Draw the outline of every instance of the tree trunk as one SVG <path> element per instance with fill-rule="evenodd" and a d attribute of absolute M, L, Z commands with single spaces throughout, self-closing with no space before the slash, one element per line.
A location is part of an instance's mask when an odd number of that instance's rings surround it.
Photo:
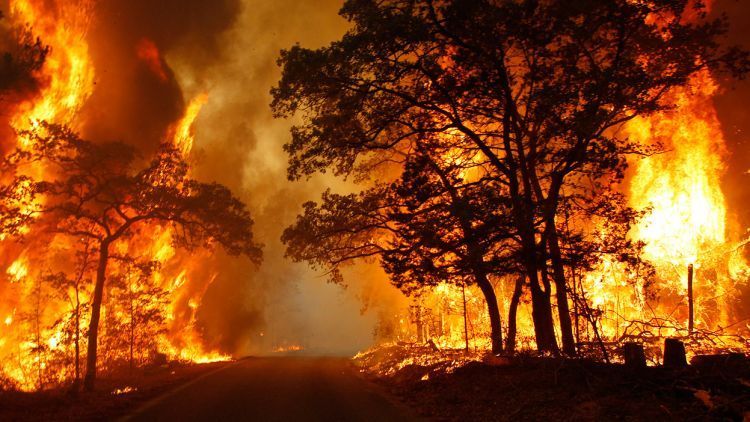
<path fill-rule="evenodd" d="M 491 345 L 493 354 L 501 354 L 503 349 L 502 346 L 502 327 L 499 308 L 497 302 L 497 298 L 491 283 L 489 281 L 484 273 L 480 271 L 475 271 L 476 281 L 485 298 L 491 326 Z"/>
<path fill-rule="evenodd" d="M 534 179 L 538 200 L 544 200 L 544 235 L 547 252 L 552 265 L 552 276 L 555 286 L 559 322 L 564 355 L 572 356 L 576 355 L 576 348 L 569 308 L 567 283 L 565 275 L 562 253 L 560 247 L 556 221 L 563 176 L 556 176 L 552 179 L 546 199 L 542 193 L 542 189 L 537 179 Z M 544 265 L 546 270 L 547 263 L 545 259 Z"/>
<path fill-rule="evenodd" d="M 508 318 L 508 332 L 506 342 L 506 354 L 514 354 L 516 346 L 517 322 L 517 310 L 523 290 L 523 285 L 525 281 L 525 277 L 521 276 L 516 280 L 514 291 L 509 305 Z"/>
<path fill-rule="evenodd" d="M 688 297 L 689 316 L 688 323 L 688 331 L 689 335 L 692 335 L 694 330 L 694 307 L 693 284 L 693 279 L 694 269 L 693 264 L 689 264 L 688 269 L 687 289 Z"/>
<path fill-rule="evenodd" d="M 536 269 L 532 267 L 528 272 L 529 281 L 532 301 L 532 317 L 534 324 L 535 334 L 537 345 L 537 350 L 542 353 L 548 352 L 559 356 L 559 348 L 555 337 L 550 298 L 549 291 L 544 291 L 540 285 L 539 275 L 537 274 Z"/>
<path fill-rule="evenodd" d="M 549 236 L 548 243 L 553 272 L 552 274 L 555 285 L 559 321 L 564 354 L 571 356 L 575 356 L 577 351 L 574 338 L 567 292 L 567 282 L 565 276 L 563 263 L 556 232 L 556 228 L 552 227 Z"/>
<path fill-rule="evenodd" d="M 41 296 L 42 292 L 41 277 L 38 282 L 36 294 L 36 302 L 34 318 L 35 318 L 35 336 L 38 379 L 38 390 L 40 391 L 44 388 L 43 379 L 43 361 L 42 356 L 41 333 Z"/>
<path fill-rule="evenodd" d="M 129 335 L 129 368 L 132 373 L 132 369 L 133 371 L 134 349 L 135 325 L 134 314 L 134 310 L 133 295 L 132 290 L 130 284 L 128 285 L 129 295 L 129 308 L 130 314 Z"/>
<path fill-rule="evenodd" d="M 98 328 L 99 328 L 100 313 L 106 276 L 106 272 L 109 255 L 109 242 L 103 241 L 100 246 L 95 288 L 92 303 L 88 340 L 86 373 L 84 381 L 84 388 L 88 391 L 93 391 L 96 377 Z"/>
<path fill-rule="evenodd" d="M 575 267 L 571 266 L 571 274 L 573 285 L 573 294 L 572 298 L 574 307 L 574 332 L 576 345 L 579 345 L 581 340 L 580 337 L 580 319 L 579 298 L 579 294 L 576 288 L 578 282 L 576 279 L 576 272 Z"/>
<path fill-rule="evenodd" d="M 415 320 L 417 335 L 417 342 L 421 345 L 424 341 L 424 330 L 422 318 L 422 310 L 421 306 L 420 306 L 416 308 L 416 316 Z"/>
<path fill-rule="evenodd" d="M 513 171 L 520 171 L 520 176 L 524 186 L 522 193 L 516 174 L 509 178 L 509 185 L 512 202 L 512 217 L 521 239 L 523 264 L 527 274 L 532 298 L 532 315 L 538 351 L 543 353 L 547 352 L 558 355 L 559 349 L 555 338 L 550 299 L 549 289 L 542 290 L 538 273 L 539 269 L 545 267 L 545 261 L 540 258 L 536 237 L 536 227 L 534 219 L 536 206 L 533 201 L 529 177 L 522 164 L 511 161 L 510 165 Z M 508 127 L 504 127 L 504 141 L 506 154 L 510 157 L 514 156 L 508 131 Z M 510 117 L 506 112 L 505 125 L 510 124 Z M 508 102 L 512 102 L 512 98 L 508 98 Z M 523 160 L 523 156 L 518 158 Z"/>
<path fill-rule="evenodd" d="M 74 338 L 75 346 L 75 388 L 78 389 L 80 382 L 80 306 L 79 287 L 80 286 L 76 285 L 76 297 L 75 320 L 75 340 Z"/>

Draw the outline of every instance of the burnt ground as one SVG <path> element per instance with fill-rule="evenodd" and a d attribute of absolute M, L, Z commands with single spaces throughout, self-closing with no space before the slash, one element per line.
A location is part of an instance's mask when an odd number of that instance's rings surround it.
<path fill-rule="evenodd" d="M 404 356 L 404 351 L 395 346 L 390 350 L 375 352 L 378 356 L 361 356 L 356 359 L 366 376 L 383 386 L 426 418 L 440 420 L 496 421 L 501 420 L 735 420 L 750 420 L 750 364 L 745 360 L 677 370 L 655 367 L 633 370 L 617 364 L 610 365 L 593 361 L 524 357 L 488 361 L 472 360 L 461 362 L 456 357 L 456 352 L 445 352 L 447 360 L 408 357 L 399 365 L 394 355 Z M 422 353 L 430 353 L 429 349 L 423 348 Z"/>
<path fill-rule="evenodd" d="M 194 365 L 172 364 L 138 370 L 132 374 L 104 377 L 98 380 L 96 392 L 72 394 L 69 390 L 54 390 L 35 393 L 27 393 L 11 391 L 0 392 L 0 421 L 81 421 L 112 420 L 130 413 L 152 399 L 201 377 L 232 364 L 231 361 Z M 129 392 L 116 394 L 115 390 L 129 388 Z"/>

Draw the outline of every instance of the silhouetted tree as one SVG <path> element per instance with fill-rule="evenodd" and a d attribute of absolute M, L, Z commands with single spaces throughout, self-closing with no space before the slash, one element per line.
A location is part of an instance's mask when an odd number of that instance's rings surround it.
<path fill-rule="evenodd" d="M 9 34 L 12 41 L 0 55 L 0 97 L 4 96 L 11 90 L 23 91 L 35 87 L 37 83 L 33 73 L 41 69 L 51 48 L 42 43 L 41 39 L 34 37 L 29 27 L 20 30 L 16 28 L 4 28 L 4 30 L 13 32 L 17 35 Z M 4 19 L 4 15 L 0 14 L 0 20 Z"/>
<path fill-rule="evenodd" d="M 516 271 L 509 256 L 517 251 L 507 211 L 507 200 L 497 194 L 503 189 L 492 185 L 494 181 L 486 178 L 486 174 L 467 157 L 446 157 L 450 152 L 437 146 L 428 150 L 439 153 L 437 158 L 424 154 L 414 154 L 403 164 L 404 170 L 399 179 L 387 185 L 379 185 L 358 195 L 340 195 L 325 193 L 322 204 L 308 203 L 295 225 L 285 231 L 282 239 L 288 246 L 288 255 L 297 260 L 306 260 L 329 269 L 335 280 L 340 281 L 339 265 L 356 259 L 378 257 L 395 286 L 408 294 L 418 293 L 427 286 L 435 286 L 444 281 L 459 285 L 476 284 L 484 295 L 491 327 L 492 351 L 498 353 L 502 351 L 502 330 L 497 298 L 489 277 Z M 429 143 L 425 139 L 420 148 Z"/>
<path fill-rule="evenodd" d="M 253 241 L 252 228 L 253 222 L 245 205 L 223 186 L 215 183 L 202 183 L 188 177 L 186 163 L 178 152 L 165 145 L 152 161 L 139 160 L 133 147 L 120 143 L 94 143 L 80 139 L 74 132 L 64 126 L 42 123 L 32 129 L 21 133 L 27 146 L 11 154 L 6 164 L 7 169 L 21 175 L 27 165 L 43 166 L 49 170 L 42 178 L 16 177 L 21 187 L 31 195 L 33 207 L 25 213 L 34 218 L 33 222 L 50 231 L 75 237 L 91 239 L 98 254 L 88 333 L 87 367 L 83 386 L 88 390 L 93 389 L 96 376 L 98 330 L 102 300 L 112 248 L 116 243 L 138 233 L 136 229 L 146 223 L 156 223 L 174 227 L 172 239 L 175 246 L 191 249 L 219 244 L 231 255 L 245 255 L 257 263 L 261 256 L 260 246 Z"/>
<path fill-rule="evenodd" d="M 692 73 L 706 68 L 742 75 L 748 70 L 747 53 L 736 48 L 723 49 L 716 40 L 726 32 L 726 19 L 709 20 L 700 0 L 656 0 L 642 3 L 625 0 L 492 1 L 488 0 L 348 0 L 340 13 L 351 22 L 351 28 L 342 39 L 315 51 L 297 46 L 282 52 L 283 77 L 273 92 L 273 110 L 278 117 L 300 114 L 303 122 L 292 129 L 292 140 L 285 147 L 290 156 L 289 177 L 295 179 L 326 170 L 365 178 L 372 168 L 366 164 L 374 158 L 413 153 L 424 135 L 439 135 L 456 140 L 456 148 L 470 148 L 481 154 L 479 160 L 491 168 L 510 204 L 510 214 L 522 247 L 518 262 L 523 265 L 530 294 L 538 350 L 558 354 L 550 297 L 555 292 L 564 353 L 575 354 L 564 260 L 560 244 L 559 211 L 564 188 L 586 189 L 575 184 L 579 177 L 621 179 L 626 155 L 644 152 L 615 130 L 630 119 L 670 107 L 663 97 L 672 87 L 685 85 Z M 698 19 L 682 19 L 687 12 Z"/>

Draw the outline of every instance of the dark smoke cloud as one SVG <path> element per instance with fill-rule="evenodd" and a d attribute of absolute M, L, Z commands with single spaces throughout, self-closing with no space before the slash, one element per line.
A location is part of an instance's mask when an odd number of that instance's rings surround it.
<path fill-rule="evenodd" d="M 263 309 L 263 323 L 253 327 L 238 325 L 231 321 L 231 315 L 214 315 L 220 319 L 226 319 L 238 339 L 244 339 L 245 346 L 239 353 L 268 351 L 277 346 L 299 343 L 310 349 L 330 353 L 350 353 L 371 343 L 374 320 L 372 314 L 360 316 L 362 289 L 374 285 L 389 287 L 382 277 L 372 277 L 366 272 L 352 275 L 350 289 L 325 284 L 325 279 L 302 264 L 294 264 L 284 258 L 284 248 L 279 239 L 284 228 L 293 222 L 304 201 L 317 199 L 326 186 L 339 186 L 340 182 L 319 177 L 308 183 L 286 182 L 286 156 L 281 147 L 288 140 L 290 122 L 273 120 L 268 105 L 271 100 L 269 91 L 281 75 L 276 63 L 280 50 L 298 43 L 312 48 L 324 45 L 340 37 L 349 25 L 337 15 L 342 2 L 329 0 L 313 2 L 245 0 L 234 26 L 220 37 L 218 55 L 221 59 L 208 64 L 194 57 L 191 46 L 177 46 L 166 54 L 188 96 L 205 91 L 209 92 L 209 102 L 198 120 L 197 145 L 203 151 L 198 173 L 201 178 L 214 179 L 244 193 L 256 219 L 256 232 L 266 246 L 264 263 L 257 272 L 222 276 L 211 286 L 204 300 L 207 310 L 219 304 L 221 295 L 214 292 L 245 292 L 245 309 Z M 385 289 L 387 295 L 394 292 Z"/>
<path fill-rule="evenodd" d="M 733 80 L 725 80 L 722 84 L 723 92 L 715 98 L 715 102 L 729 150 L 733 153 L 728 157 L 728 167 L 724 183 L 729 203 L 729 209 L 736 213 L 738 223 L 743 228 L 750 227 L 750 190 L 745 188 L 748 184 L 750 165 L 750 121 L 747 117 L 750 110 L 748 103 L 750 96 L 750 81 L 746 79 L 741 81 Z M 750 50 L 750 27 L 745 23 L 750 22 L 750 2 L 743 0 L 717 0 L 715 6 L 716 13 L 723 13 L 729 17 L 730 28 L 727 44 L 738 45 Z"/>
<path fill-rule="evenodd" d="M 750 234 L 747 230 L 750 225 L 750 157 L 750 125 L 748 101 L 750 97 L 750 78 L 743 80 L 724 80 L 721 84 L 722 91 L 714 100 L 730 154 L 727 158 L 727 169 L 721 184 L 727 198 L 729 215 L 736 220 L 730 222 L 733 232 L 742 234 L 746 237 Z M 731 45 L 738 45 L 750 51 L 750 28 L 747 24 L 750 20 L 750 3 L 746 0 L 716 0 L 715 5 L 715 13 L 724 14 L 729 18 L 730 30 L 726 42 Z M 739 319 L 750 318 L 750 282 L 739 286 L 740 295 L 737 299 Z M 750 248 L 745 247 L 745 258 L 750 260 Z"/>
<path fill-rule="evenodd" d="M 172 71 L 165 65 L 167 80 L 162 80 L 138 54 L 139 45 L 146 40 L 163 52 L 178 47 L 187 51 L 193 64 L 205 66 L 220 59 L 219 36 L 233 25 L 239 9 L 239 0 L 206 1 L 202 0 L 104 0 L 95 3 L 94 22 L 88 37 L 97 74 L 97 87 L 83 114 L 89 118 L 83 132 L 93 139 L 117 139 L 138 145 L 147 150 L 157 145 L 169 124 L 181 116 L 185 101 Z"/>
<path fill-rule="evenodd" d="M 235 354 L 264 353 L 278 346 L 298 344 L 327 353 L 350 353 L 371 343 L 373 315 L 360 316 L 361 300 L 383 301 L 377 286 L 388 286 L 379 273 L 353 269 L 350 288 L 327 285 L 322 277 L 303 264 L 294 264 L 284 258 L 284 249 L 279 240 L 282 230 L 293 222 L 304 201 L 318 198 L 322 189 L 341 183 L 320 177 L 308 183 L 291 183 L 286 180 L 286 157 L 281 147 L 288 140 L 290 122 L 273 120 L 269 108 L 269 91 L 281 73 L 275 63 L 280 51 L 298 42 L 307 47 L 322 46 L 342 36 L 348 24 L 336 14 L 342 2 L 330 0 L 313 2 L 248 0 L 238 1 L 109 1 L 97 5 L 96 24 L 90 35 L 97 71 L 97 90 L 85 114 L 91 116 L 85 129 L 88 137 L 105 139 L 118 138 L 141 146 L 146 152 L 157 145 L 169 124 L 181 116 L 187 100 L 201 93 L 208 92 L 209 100 L 196 122 L 196 164 L 194 171 L 197 178 L 226 184 L 248 203 L 256 221 L 256 235 L 266 245 L 264 264 L 259 268 L 218 253 L 200 273 L 204 278 L 219 273 L 204 295 L 197 317 L 208 346 Z M 147 38 L 162 52 L 168 81 L 162 80 L 156 68 L 138 57 L 137 48 Z M 391 300 L 400 296 L 387 288 L 383 294 Z M 199 288 L 205 284 L 197 283 L 189 288 Z"/>

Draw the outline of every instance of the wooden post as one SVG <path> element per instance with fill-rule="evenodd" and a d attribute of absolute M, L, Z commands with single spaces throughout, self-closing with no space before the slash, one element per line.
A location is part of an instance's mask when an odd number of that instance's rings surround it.
<path fill-rule="evenodd" d="M 422 317 L 422 309 L 421 307 L 417 307 L 416 325 L 417 331 L 417 340 L 420 344 L 424 342 L 424 329 Z"/>
<path fill-rule="evenodd" d="M 694 308 L 693 285 L 693 278 L 694 268 L 691 263 L 688 267 L 688 275 L 687 286 L 689 314 L 688 327 L 688 331 L 691 336 L 693 334 L 694 326 Z"/>
<path fill-rule="evenodd" d="M 416 327 L 417 341 L 420 344 L 424 342 L 424 330 L 422 317 L 423 315 L 422 308 L 419 304 L 409 305 L 410 314 L 412 323 L 414 323 Z"/>

